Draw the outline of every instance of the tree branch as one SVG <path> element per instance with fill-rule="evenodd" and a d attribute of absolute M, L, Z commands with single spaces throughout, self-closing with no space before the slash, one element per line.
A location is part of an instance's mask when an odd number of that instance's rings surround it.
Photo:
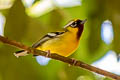
<path fill-rule="evenodd" d="M 86 69 L 93 72 L 106 76 L 117 80 L 120 80 L 120 76 L 106 71 L 104 70 L 102 70 L 93 66 L 87 64 L 77 60 L 75 64 L 74 63 L 73 60 L 67 57 L 62 56 L 55 54 L 51 54 L 47 56 L 50 58 L 55 59 L 69 64 L 72 65 L 74 64 L 74 66 L 76 66 L 80 67 L 84 69 Z M 45 56 L 47 53 L 43 51 L 32 48 L 22 44 L 22 43 L 17 42 L 13 40 L 9 40 L 9 39 L 2 36 L 0 36 L 0 41 L 6 44 L 7 44 L 17 47 L 21 49 L 23 49 L 29 52 L 30 53 L 35 54 L 33 55 L 38 55 Z"/>

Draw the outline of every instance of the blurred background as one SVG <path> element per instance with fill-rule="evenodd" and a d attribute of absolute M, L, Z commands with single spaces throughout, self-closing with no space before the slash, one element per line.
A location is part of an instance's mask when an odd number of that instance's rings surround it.
<path fill-rule="evenodd" d="M 81 38 L 80 45 L 78 49 L 73 55 L 69 56 L 70 57 L 77 59 L 100 68 L 111 72 L 120 75 L 120 63 L 118 58 L 116 57 L 119 57 L 120 49 L 120 21 L 120 7 L 119 5 L 120 1 L 118 0 L 0 0 L 0 35 L 2 35 L 10 38 L 11 39 L 21 42 L 29 46 L 30 46 L 36 41 L 46 34 L 46 33 L 51 32 L 58 30 L 59 30 L 64 27 L 67 23 L 69 21 L 77 18 L 82 20 L 87 18 L 87 22 L 85 24 L 84 31 Z M 103 76 L 99 75 L 80 68 L 74 67 L 73 66 L 69 67 L 68 64 L 58 61 L 43 57 L 39 56 L 35 58 L 30 55 L 25 57 L 17 58 L 12 54 L 16 51 L 19 50 L 14 47 L 0 43 L 0 80 L 113 80 Z"/>

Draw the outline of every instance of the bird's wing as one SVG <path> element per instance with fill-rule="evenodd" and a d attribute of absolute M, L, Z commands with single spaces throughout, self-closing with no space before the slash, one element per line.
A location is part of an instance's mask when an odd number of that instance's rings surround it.
<path fill-rule="evenodd" d="M 65 33 L 65 31 L 61 31 L 59 32 L 53 32 L 49 33 L 42 38 L 34 44 L 33 43 L 32 48 L 36 48 L 41 45 L 45 42 L 51 39 L 61 35 L 64 33 Z"/>

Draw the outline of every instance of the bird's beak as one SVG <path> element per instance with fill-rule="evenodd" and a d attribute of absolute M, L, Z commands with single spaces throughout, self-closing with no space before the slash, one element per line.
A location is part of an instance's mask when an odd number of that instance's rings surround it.
<path fill-rule="evenodd" d="M 81 24 L 83 24 L 88 20 L 86 19 L 82 21 Z"/>

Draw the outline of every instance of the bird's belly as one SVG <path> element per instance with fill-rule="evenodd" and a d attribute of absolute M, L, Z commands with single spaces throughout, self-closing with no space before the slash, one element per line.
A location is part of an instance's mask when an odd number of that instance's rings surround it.
<path fill-rule="evenodd" d="M 74 39 L 69 40 L 69 39 L 60 40 L 59 38 L 55 38 L 55 39 L 50 40 L 43 44 L 41 47 L 37 48 L 38 49 L 45 51 L 50 50 L 51 53 L 56 53 L 63 56 L 69 56 L 70 55 L 77 49 L 78 45 L 78 41 L 77 41 Z"/>

